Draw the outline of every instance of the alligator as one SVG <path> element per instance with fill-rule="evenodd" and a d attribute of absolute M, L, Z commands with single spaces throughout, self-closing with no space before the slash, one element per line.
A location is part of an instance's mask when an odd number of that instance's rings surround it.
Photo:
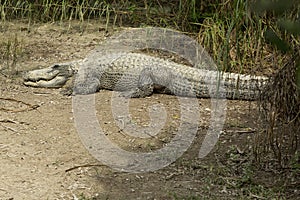
<path fill-rule="evenodd" d="M 70 62 L 54 64 L 47 68 L 30 71 L 25 73 L 23 77 L 25 86 L 59 88 L 65 86 L 71 79 L 71 95 L 83 95 L 95 93 L 101 89 L 120 91 L 123 96 L 130 97 L 145 97 L 150 95 L 154 92 L 190 97 L 205 98 L 221 98 L 247 100 L 255 100 L 259 97 L 261 89 L 269 78 L 262 76 L 254 76 L 203 69 L 189 66 L 165 59 L 139 53 L 128 52 L 124 53 L 112 53 L 107 55 Z"/>

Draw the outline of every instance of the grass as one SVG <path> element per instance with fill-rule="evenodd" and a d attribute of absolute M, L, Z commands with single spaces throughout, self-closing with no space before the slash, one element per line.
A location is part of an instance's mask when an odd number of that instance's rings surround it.
<path fill-rule="evenodd" d="M 275 166 L 282 168 L 288 167 L 295 154 L 299 151 L 299 145 L 300 109 L 299 87 L 297 90 L 296 69 L 300 62 L 300 54 L 299 50 L 300 38 L 300 33 L 289 34 L 291 33 L 282 29 L 282 19 L 295 20 L 300 10 L 300 3 L 297 4 L 279 17 L 277 13 L 270 11 L 259 15 L 249 10 L 249 1 L 233 0 L 235 1 L 221 1 L 221 3 L 215 5 L 217 12 L 205 18 L 203 22 L 198 26 L 201 26 L 198 36 L 199 41 L 208 49 L 222 71 L 231 71 L 241 73 L 261 75 L 270 75 L 270 69 L 277 72 L 276 76 L 270 81 L 269 85 L 263 92 L 262 101 L 260 105 L 265 114 L 261 115 L 265 125 L 260 127 L 263 131 L 257 134 L 257 139 L 254 144 L 255 150 L 254 154 L 257 158 L 258 165 L 275 159 Z M 289 44 L 289 49 L 295 49 L 287 53 L 275 48 L 273 45 L 268 44 L 267 33 L 271 30 L 274 35 Z M 277 21 L 281 23 L 281 27 L 277 25 Z"/>
<path fill-rule="evenodd" d="M 33 1 L 10 1 L 4 0 L 1 6 L 1 20 L 17 19 L 19 18 L 23 19 L 34 20 L 39 20 L 45 22 L 49 21 L 66 20 L 70 20 L 74 19 L 83 20 L 86 15 L 90 16 L 96 13 L 95 10 L 98 10 L 97 14 L 101 14 L 105 8 L 105 4 L 101 3 L 99 5 L 99 1 L 96 1 L 94 5 L 93 5 L 87 1 L 76 1 L 78 2 L 64 0 L 62 1 L 49 0 Z"/>
<path fill-rule="evenodd" d="M 0 42 L 0 52 L 2 52 L 0 56 L 0 67 L 1 65 L 0 72 L 1 74 L 7 77 L 12 77 L 18 73 L 17 64 L 18 60 L 23 54 L 23 48 L 22 46 L 23 42 L 19 39 L 17 34 L 15 34 L 9 38 L 5 40 Z"/>
<path fill-rule="evenodd" d="M 6 21 L 17 19 L 21 19 L 26 20 L 30 24 L 38 22 L 59 22 L 77 20 L 84 22 L 92 19 L 96 19 L 106 24 L 106 32 L 110 26 L 148 26 L 146 25 L 165 27 L 169 27 L 184 31 L 188 31 L 198 35 L 198 39 L 210 53 L 217 62 L 221 70 L 253 74 L 258 71 L 265 72 L 267 68 L 274 64 L 264 59 L 271 54 L 273 49 L 264 44 L 264 38 L 262 33 L 266 30 L 268 24 L 272 22 L 272 18 L 263 17 L 261 18 L 254 15 L 249 9 L 249 1 L 238 0 L 230 1 L 223 0 L 218 2 L 208 0 L 201 2 L 194 0 L 169 1 L 169 3 L 160 3 L 157 1 L 134 1 L 124 0 L 120 1 L 108 0 L 107 1 L 99 0 L 88 1 L 84 0 L 62 0 L 64 1 L 50 0 L 20 1 L 16 0 L 11 1 L 3 0 L 0 5 L 1 20 Z M 283 58 L 278 59 L 279 64 L 283 62 Z"/>
<path fill-rule="evenodd" d="M 286 176 L 282 175 L 277 177 L 276 181 L 282 181 L 277 183 L 272 182 L 272 180 L 263 182 L 263 176 L 257 176 L 258 169 L 253 164 L 251 159 L 251 151 L 247 148 L 242 154 L 238 152 L 236 146 L 234 145 L 226 147 L 226 152 L 216 154 L 216 160 L 211 158 L 209 160 L 209 164 L 207 165 L 206 161 L 198 160 L 182 159 L 176 162 L 179 169 L 185 169 L 186 173 L 194 174 L 193 179 L 199 181 L 199 186 L 202 190 L 198 195 L 192 194 L 183 194 L 174 192 L 170 194 L 171 199 L 176 199 L 180 200 L 187 199 L 232 199 L 236 196 L 236 199 L 289 199 L 284 196 L 285 192 Z M 268 175 L 264 175 L 266 179 L 269 179 L 270 174 Z M 200 176 L 197 174 L 205 174 L 205 176 Z M 219 191 L 213 193 L 212 191 Z M 179 176 L 177 180 L 180 180 Z M 222 150 L 224 150 L 223 146 Z"/>
<path fill-rule="evenodd" d="M 263 45 L 264 41 L 263 34 L 266 28 L 264 19 L 261 19 L 250 13 L 248 6 L 249 2 L 247 1 L 236 0 L 234 1 L 224 1 L 216 7 L 216 10 L 220 10 L 211 16 L 206 18 L 201 25 L 198 37 L 202 44 L 211 51 L 211 54 L 217 62 L 221 70 L 226 71 L 233 71 L 243 73 L 248 73 L 252 74 L 258 71 L 264 71 L 264 69 L 270 66 L 270 64 L 260 69 L 264 62 L 264 57 L 270 54 L 271 49 L 265 49 L 269 48 Z M 227 8 L 222 10 L 221 6 Z"/>

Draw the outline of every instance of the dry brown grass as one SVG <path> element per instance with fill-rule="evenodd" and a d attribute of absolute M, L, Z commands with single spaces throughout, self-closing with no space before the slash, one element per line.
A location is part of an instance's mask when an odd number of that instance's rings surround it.
<path fill-rule="evenodd" d="M 278 167 L 283 168 L 292 167 L 295 163 L 299 163 L 300 137 L 300 91 L 297 85 L 296 76 L 297 67 L 300 65 L 300 51 L 298 50 L 288 61 L 282 69 L 275 76 L 270 79 L 269 83 L 262 93 L 260 101 L 260 106 L 262 109 L 263 129 L 261 133 L 257 135 L 257 139 L 255 145 L 255 151 L 256 159 L 264 164 L 274 164 Z M 269 159 L 262 159 L 267 157 Z"/>

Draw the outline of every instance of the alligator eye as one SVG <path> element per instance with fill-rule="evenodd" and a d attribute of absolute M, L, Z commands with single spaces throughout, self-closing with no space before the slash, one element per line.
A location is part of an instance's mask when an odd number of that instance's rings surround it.
<path fill-rule="evenodd" d="M 51 68 L 56 69 L 60 68 L 60 65 L 57 64 L 55 65 Z"/>

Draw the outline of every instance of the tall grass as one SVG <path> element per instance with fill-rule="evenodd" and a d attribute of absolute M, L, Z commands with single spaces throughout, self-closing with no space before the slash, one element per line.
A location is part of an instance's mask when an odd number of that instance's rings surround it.
<path fill-rule="evenodd" d="M 18 37 L 16 33 L 13 36 L 3 41 L 0 41 L 0 53 L 1 51 L 0 58 L 0 67 L 1 65 L 0 72 L 1 74 L 7 77 L 12 77 L 18 73 L 17 64 L 18 60 L 23 54 L 23 49 L 22 44 L 23 44 Z"/>
<path fill-rule="evenodd" d="M 211 51 L 211 54 L 218 63 L 221 70 L 228 71 L 232 71 L 244 73 L 252 73 L 263 70 L 260 69 L 264 56 L 269 52 L 264 51 L 266 47 L 262 45 L 264 41 L 263 34 L 265 27 L 265 21 L 256 17 L 251 13 L 248 7 L 249 3 L 248 1 L 240 0 L 228 1 L 222 0 L 219 4 L 215 4 L 215 8 L 216 12 L 210 16 L 206 17 L 202 23 L 199 33 L 199 39 L 204 46 Z"/>
<path fill-rule="evenodd" d="M 114 0 L 59 0 L 28 0 L 24 1 L 16 0 L 0 0 L 0 6 L 1 20 L 23 19 L 31 21 L 39 21 L 43 22 L 58 21 L 73 20 L 73 19 L 82 21 L 92 19 L 104 19 L 108 23 L 119 23 L 119 25 L 132 25 L 136 26 L 142 24 L 146 25 L 167 26 L 175 27 L 181 30 L 186 30 L 191 29 L 190 22 L 198 22 L 200 5 L 198 1 L 194 0 L 171 0 L 167 2 L 163 1 L 147 0 L 139 0 L 135 1 L 125 0 L 118 1 Z"/>
<path fill-rule="evenodd" d="M 299 170 L 300 156 L 299 158 L 300 147 L 300 84 L 297 84 L 300 79 L 300 27 L 299 15 L 300 11 L 300 5 L 299 1 L 293 0 L 287 2 L 283 0 L 279 0 L 275 2 L 267 1 L 267 4 L 258 6 L 260 14 L 268 14 L 272 13 L 275 17 L 275 23 L 269 25 L 265 35 L 267 40 L 283 54 L 287 57 L 287 60 L 278 73 L 270 79 L 268 84 L 263 91 L 259 104 L 262 111 L 262 118 L 264 122 L 262 132 L 258 134 L 256 139 L 257 143 L 254 147 L 257 161 L 267 157 L 271 159 L 267 164 L 272 164 L 284 168 L 290 168 L 295 170 Z M 272 162 L 273 159 L 277 162 Z"/>
<path fill-rule="evenodd" d="M 70 20 L 75 19 L 83 21 L 84 19 L 102 17 L 107 10 L 107 5 L 106 1 L 87 1 L 83 0 L 79 1 L 65 0 L 60 1 L 56 0 L 42 0 L 28 1 L 11 0 L 13 1 L 6 0 L 2 0 L 0 6 L 1 20 L 22 19 L 40 21 L 44 22 L 55 21 Z"/>

